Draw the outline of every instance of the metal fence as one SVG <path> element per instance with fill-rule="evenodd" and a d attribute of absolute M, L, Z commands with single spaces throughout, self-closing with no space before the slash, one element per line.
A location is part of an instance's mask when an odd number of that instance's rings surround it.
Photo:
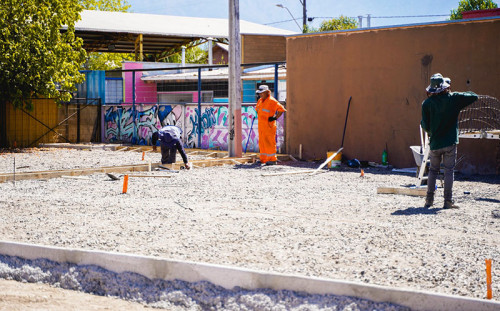
<path fill-rule="evenodd" d="M 102 109 L 102 142 L 114 142 L 149 145 L 151 141 L 151 134 L 164 125 L 175 125 L 183 129 L 183 139 L 186 146 L 192 148 L 227 150 L 228 144 L 228 69 L 226 65 L 198 66 L 164 68 L 165 64 L 155 63 L 125 63 L 122 70 L 106 72 L 106 76 L 115 75 L 113 89 L 108 91 L 108 80 L 106 80 L 106 102 Z M 242 147 L 244 151 L 258 151 L 258 136 L 255 106 L 257 99 L 256 91 L 261 84 L 268 84 L 274 97 L 286 105 L 286 72 L 285 63 L 242 64 Z M 283 148 L 285 136 L 285 120 L 283 116 L 278 120 L 277 141 L 278 149 Z M 117 72 L 122 74 L 122 97 L 118 96 L 120 83 L 116 83 Z M 113 96 L 108 96 L 109 92 L 113 92 Z M 111 97 L 116 102 L 111 102 Z"/>

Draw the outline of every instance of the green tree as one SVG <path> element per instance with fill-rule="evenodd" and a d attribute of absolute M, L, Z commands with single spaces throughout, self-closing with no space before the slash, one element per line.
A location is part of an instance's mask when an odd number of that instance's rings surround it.
<path fill-rule="evenodd" d="M 338 30 L 353 29 L 358 27 L 358 25 L 355 19 L 341 15 L 339 18 L 334 18 L 330 20 L 326 20 L 321 23 L 320 25 L 319 32 Z"/>
<path fill-rule="evenodd" d="M 461 0 L 457 9 L 451 11 L 451 15 L 450 20 L 456 20 L 461 19 L 463 18 L 462 13 L 468 11 L 488 9 L 493 9 L 499 7 L 496 3 L 491 0 Z"/>
<path fill-rule="evenodd" d="M 195 46 L 190 48 L 186 49 L 186 53 L 185 58 L 186 64 L 203 64 L 207 63 L 208 57 L 208 51 L 205 50 L 198 46 Z M 169 56 L 162 60 L 163 62 L 176 63 L 181 63 L 182 61 L 182 51 L 180 51 L 175 54 Z"/>
<path fill-rule="evenodd" d="M 130 9 L 131 5 L 128 4 L 127 0 L 80 0 L 81 6 L 82 4 L 83 9 L 89 10 L 108 11 L 122 12 L 126 12 Z"/>
<path fill-rule="evenodd" d="M 54 0 L 48 1 L 26 0 L 3 0 L 0 9 L 0 105 L 10 103 L 17 107 L 24 107 L 31 108 L 31 97 L 47 97 L 65 101 L 70 100 L 71 96 L 70 92 L 75 90 L 75 83 L 83 82 L 84 76 L 78 71 L 85 60 L 86 53 L 82 46 L 82 40 L 74 35 L 74 24 L 80 17 L 79 13 L 82 9 L 77 0 Z"/>
<path fill-rule="evenodd" d="M 86 63 L 85 64 L 85 69 L 94 70 L 109 70 L 119 68 L 121 68 L 123 60 L 135 60 L 134 55 L 130 53 L 112 53 L 90 52 Z M 126 0 L 79 0 L 83 8 L 87 10 L 109 11 L 120 12 L 127 12 L 131 7 Z"/>

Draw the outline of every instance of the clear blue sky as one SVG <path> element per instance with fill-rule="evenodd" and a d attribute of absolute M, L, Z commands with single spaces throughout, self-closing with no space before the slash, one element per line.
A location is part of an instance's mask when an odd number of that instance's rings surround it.
<path fill-rule="evenodd" d="M 316 18 L 309 25 L 317 28 L 324 17 L 330 18 L 342 15 L 356 18 L 360 15 L 365 16 L 371 14 L 371 27 L 441 21 L 446 20 L 447 16 L 428 17 L 387 18 L 389 16 L 443 15 L 449 15 L 451 10 L 458 7 L 459 0 L 306 0 L 307 8 L 307 16 Z M 131 7 L 130 12 L 181 16 L 220 18 L 228 18 L 228 0 L 127 0 Z M 240 19 L 261 24 L 271 24 L 271 26 L 299 32 L 296 22 L 292 21 L 290 13 L 285 9 L 277 7 L 276 4 L 281 4 L 289 9 L 293 17 L 297 19 L 298 24 L 302 25 L 302 5 L 300 0 L 240 0 Z M 363 27 L 366 27 L 366 18 L 363 18 Z"/>

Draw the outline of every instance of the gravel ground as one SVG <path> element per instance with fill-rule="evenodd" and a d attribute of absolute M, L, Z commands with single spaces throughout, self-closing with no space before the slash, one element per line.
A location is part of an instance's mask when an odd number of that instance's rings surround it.
<path fill-rule="evenodd" d="M 495 267 L 500 259 L 500 218 L 495 217 L 500 209 L 500 176 L 457 176 L 454 187 L 456 200 L 461 208 L 457 210 L 442 210 L 442 189 L 438 189 L 435 206 L 428 209 L 423 208 L 424 198 L 399 195 L 376 194 L 376 187 L 396 187 L 415 183 L 416 177 L 377 168 L 365 168 L 365 177 L 360 177 L 359 169 L 342 168 L 311 176 L 303 175 L 262 176 L 269 173 L 316 168 L 319 164 L 307 162 L 286 162 L 276 166 L 261 167 L 257 164 L 215 167 L 182 171 L 170 178 L 130 178 L 127 194 L 122 194 L 122 181 L 113 181 L 104 174 L 90 175 L 88 180 L 58 178 L 46 180 L 19 181 L 0 184 L 0 236 L 5 240 L 68 247 L 113 251 L 235 266 L 266 271 L 322 277 L 483 298 L 486 292 L 485 258 L 493 259 L 493 298 L 500 301 L 500 269 Z M 14 155 L 19 172 L 27 165 L 26 171 L 120 165 L 141 163 L 141 153 L 102 151 L 83 151 L 60 149 L 33 149 L 23 153 L 0 153 L 0 171 L 12 172 Z M 159 160 L 160 154 L 150 154 L 154 162 Z M 151 175 L 166 174 L 151 171 Z"/>

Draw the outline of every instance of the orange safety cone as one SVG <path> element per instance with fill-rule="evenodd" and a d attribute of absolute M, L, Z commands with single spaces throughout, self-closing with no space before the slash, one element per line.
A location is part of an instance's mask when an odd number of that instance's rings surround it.
<path fill-rule="evenodd" d="M 127 193 L 128 183 L 128 177 L 129 177 L 128 175 L 124 175 L 123 191 L 122 193 L 125 194 Z"/>
<path fill-rule="evenodd" d="M 362 168 L 361 171 L 360 177 L 364 177 L 364 171 Z"/>
<path fill-rule="evenodd" d="M 142 161 L 144 161 L 145 153 L 143 150 L 142 155 Z"/>
<path fill-rule="evenodd" d="M 492 299 L 492 281 L 491 268 L 491 264 L 492 260 L 490 259 L 485 259 L 486 265 L 486 274 L 487 292 L 487 299 Z"/>

